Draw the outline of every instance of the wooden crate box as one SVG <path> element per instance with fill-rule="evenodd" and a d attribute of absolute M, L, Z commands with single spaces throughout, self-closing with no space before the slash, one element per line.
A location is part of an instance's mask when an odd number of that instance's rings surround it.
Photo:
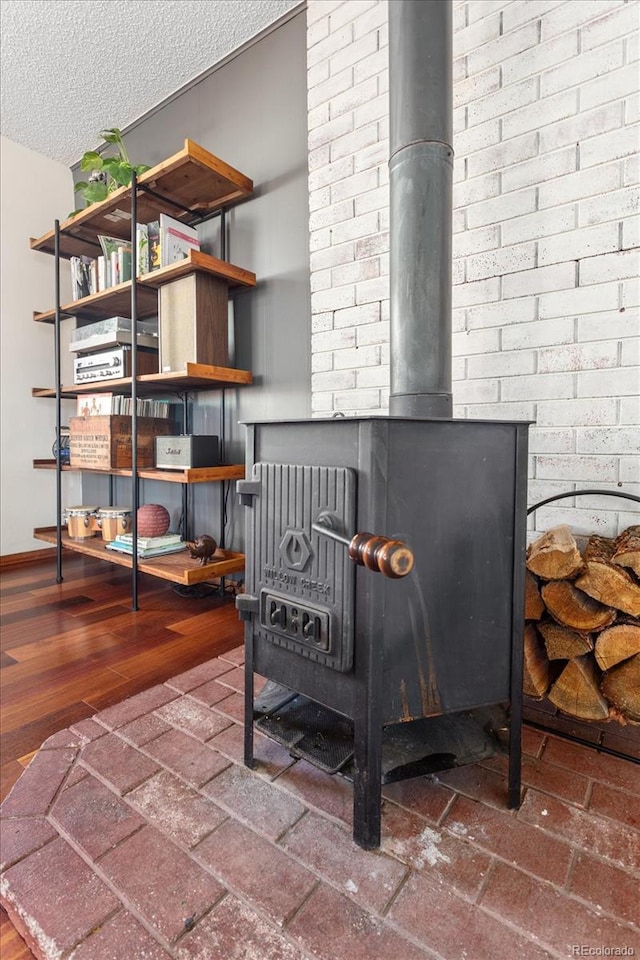
<path fill-rule="evenodd" d="M 107 469 L 122 468 L 127 469 L 132 467 L 132 421 L 130 416 L 106 415 L 104 416 L 76 417 L 70 418 L 70 463 L 71 467 Z M 156 436 L 174 434 L 174 425 L 169 419 L 138 417 L 137 423 L 138 431 L 138 468 L 146 468 L 155 466 L 154 440 Z"/>

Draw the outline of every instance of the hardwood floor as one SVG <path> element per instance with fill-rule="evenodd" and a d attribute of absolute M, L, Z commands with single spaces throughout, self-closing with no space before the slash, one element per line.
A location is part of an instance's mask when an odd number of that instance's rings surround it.
<path fill-rule="evenodd" d="M 170 583 L 141 574 L 139 580 L 139 611 L 131 611 L 131 571 L 80 555 L 64 553 L 63 583 L 57 585 L 54 559 L 2 570 L 0 586 L 0 799 L 4 798 L 42 742 L 60 729 L 241 644 L 243 633 L 231 596 L 222 597 L 212 586 L 201 585 L 185 596 Z M 15 931 L 4 912 L 0 910 L 0 956 L 5 960 L 32 960 L 32 954 Z"/>

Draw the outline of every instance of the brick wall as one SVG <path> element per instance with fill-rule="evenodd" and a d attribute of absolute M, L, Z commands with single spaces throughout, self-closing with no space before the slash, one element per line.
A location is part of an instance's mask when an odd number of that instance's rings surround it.
<path fill-rule="evenodd" d="M 639 0 L 472 0 L 454 3 L 454 111 L 453 388 L 455 417 L 532 419 L 529 501 L 584 487 L 640 494 L 640 371 L 638 182 L 639 112 L 638 53 L 640 10 Z M 312 311 L 313 415 L 378 413 L 387 411 L 389 387 L 388 176 L 388 16 L 386 0 L 308 0 L 309 179 Z M 538 530 L 565 521 L 577 531 L 611 534 L 638 519 L 635 503 L 602 496 L 565 500 L 535 513 Z"/>

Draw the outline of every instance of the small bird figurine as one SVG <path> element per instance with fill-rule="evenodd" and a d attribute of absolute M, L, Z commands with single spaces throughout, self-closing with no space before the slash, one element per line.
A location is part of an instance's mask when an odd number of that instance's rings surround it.
<path fill-rule="evenodd" d="M 217 542 L 210 536 L 205 534 L 199 536 L 194 543 L 187 544 L 191 558 L 200 560 L 201 565 L 205 565 L 213 555 L 217 548 Z"/>

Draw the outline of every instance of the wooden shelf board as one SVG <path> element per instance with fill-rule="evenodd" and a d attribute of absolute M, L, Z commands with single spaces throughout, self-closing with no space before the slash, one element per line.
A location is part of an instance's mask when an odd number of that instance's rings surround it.
<path fill-rule="evenodd" d="M 163 579 L 188 586 L 244 570 L 245 558 L 243 554 L 230 551 L 218 551 L 219 557 L 212 562 L 202 566 L 199 561 L 190 558 L 186 551 L 137 562 L 139 571 Z M 132 568 L 132 558 L 126 555 L 107 550 L 105 541 L 96 537 L 85 540 L 71 540 L 63 530 L 62 543 L 64 548 L 128 568 Z M 57 541 L 57 527 L 45 527 L 34 529 L 34 538 L 55 545 Z"/>
<path fill-rule="evenodd" d="M 61 318 L 76 317 L 89 320 L 107 319 L 114 316 L 129 316 L 131 312 L 131 281 L 127 281 L 74 302 L 61 306 Z M 139 286 L 137 296 L 137 311 L 139 319 L 157 315 L 158 305 L 157 295 L 154 290 Z M 33 318 L 35 322 L 55 323 L 55 309 L 42 312 L 34 312 Z"/>
<path fill-rule="evenodd" d="M 242 286 L 251 287 L 256 285 L 255 273 L 216 258 L 199 250 L 190 250 L 187 257 L 174 263 L 143 275 L 139 279 L 140 285 L 156 288 L 180 278 L 195 272 L 205 273 L 218 278 L 226 282 L 230 288 Z"/>
<path fill-rule="evenodd" d="M 253 183 L 249 178 L 187 138 L 182 150 L 155 166 L 138 178 L 137 221 L 142 224 L 157 219 L 160 213 L 165 213 L 184 222 L 194 222 L 197 218 L 250 196 L 253 191 Z M 125 239 L 130 238 L 130 221 L 131 201 L 129 187 L 122 187 L 100 203 L 93 204 L 60 224 L 60 255 L 65 258 L 77 255 L 98 256 L 101 251 L 96 239 L 97 233 Z M 52 254 L 54 250 L 54 230 L 30 241 L 32 249 Z M 187 209 L 181 211 L 176 203 Z M 144 187 L 155 192 L 148 193 Z"/>
<path fill-rule="evenodd" d="M 186 484 L 202 483 L 243 479 L 245 475 L 245 465 L 239 465 L 222 465 L 210 467 L 192 468 L 181 470 L 173 470 L 153 468 L 145 468 L 138 470 L 138 476 L 143 479 Z M 79 467 L 70 465 L 62 465 L 62 472 L 75 472 L 92 473 L 124 477 L 131 477 L 132 471 L 120 468 L 106 469 Z M 33 467 L 36 469 L 55 470 L 56 464 L 55 459 L 33 459 Z"/>
<path fill-rule="evenodd" d="M 251 372 L 234 368 L 211 366 L 188 362 L 182 371 L 143 375 L 137 378 L 138 396 L 168 394 L 188 391 L 193 389 L 212 390 L 225 387 L 240 386 L 251 384 L 253 380 Z M 109 380 L 96 381 L 70 386 L 62 386 L 62 396 L 67 400 L 81 395 L 104 392 L 127 395 L 131 392 L 132 378 L 121 378 Z M 55 388 L 32 388 L 32 397 L 55 397 Z"/>

